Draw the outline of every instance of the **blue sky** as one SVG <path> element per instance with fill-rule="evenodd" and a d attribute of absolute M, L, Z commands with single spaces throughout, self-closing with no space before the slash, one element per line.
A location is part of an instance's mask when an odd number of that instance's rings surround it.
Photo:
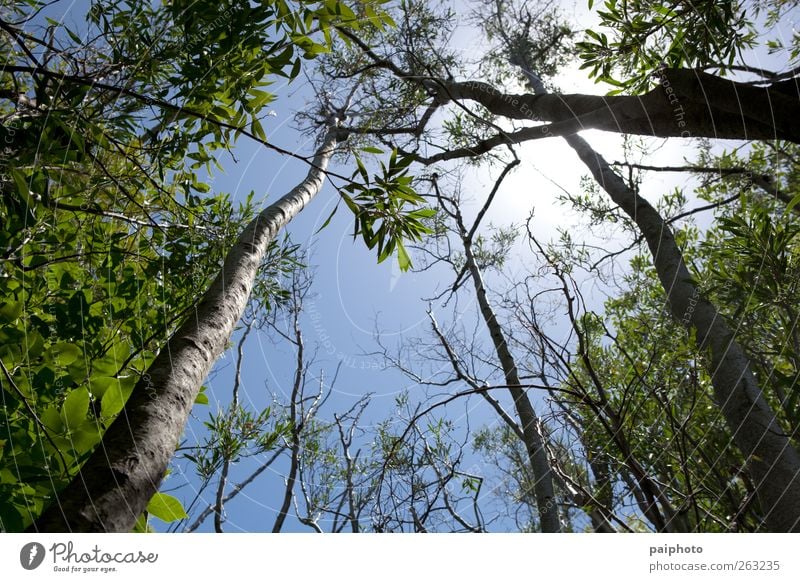
<path fill-rule="evenodd" d="M 335 189 L 327 186 L 287 228 L 293 241 L 310 250 L 309 264 L 314 270 L 314 294 L 307 302 L 303 333 L 310 350 L 318 346 L 318 368 L 330 379 L 341 362 L 338 381 L 320 416 L 329 419 L 333 413 L 345 411 L 366 392 L 374 393 L 373 400 L 364 421 L 382 420 L 390 411 L 398 392 L 409 388 L 414 399 L 414 384 L 394 369 L 386 368 L 382 357 L 367 354 L 377 349 L 373 336 L 377 326 L 387 344 L 427 331 L 426 305 L 418 298 L 431 295 L 442 285 L 443 273 L 401 273 L 394 258 L 377 265 L 374 251 L 367 250 L 361 240 L 352 238 L 352 217 L 344 205 L 324 230 L 315 234 L 330 214 L 338 199 Z M 227 175 L 214 180 L 214 186 L 237 196 L 268 191 L 267 203 L 290 189 L 306 171 L 305 165 L 242 142 L 235 152 L 240 164 L 224 164 Z M 294 354 L 284 345 L 275 345 L 264 333 L 254 334 L 248 339 L 241 391 L 243 404 L 250 401 L 255 408 L 264 407 L 270 391 L 287 400 L 294 372 Z M 228 508 L 226 530 L 262 531 L 271 527 L 282 486 L 282 476 L 269 470 Z M 209 384 L 213 396 L 222 405 L 229 401 L 232 382 L 233 360 L 230 352 L 217 364 L 217 370 Z M 296 133 L 286 125 L 278 124 L 270 136 L 273 142 L 305 154 L 313 151 L 314 143 L 297 141 Z M 190 441 L 201 429 L 194 422 L 186 432 Z M 195 415 L 202 420 L 207 414 L 206 407 L 195 407 Z M 166 485 L 171 488 L 186 477 L 174 475 Z M 237 473 L 244 474 L 255 464 L 248 461 Z M 292 530 L 300 525 L 290 519 L 285 529 Z M 276 464 L 276 471 L 285 470 L 285 464 Z M 282 111 L 280 99 L 275 108 Z M 217 409 L 212 398 L 211 409 Z"/>

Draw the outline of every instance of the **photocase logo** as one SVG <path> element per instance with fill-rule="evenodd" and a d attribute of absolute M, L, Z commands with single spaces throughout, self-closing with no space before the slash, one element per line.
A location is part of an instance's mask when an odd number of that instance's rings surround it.
<path fill-rule="evenodd" d="M 27 570 L 33 570 L 40 566 L 45 557 L 45 549 L 42 544 L 35 542 L 30 542 L 23 546 L 20 552 L 20 562 L 23 568 Z"/>

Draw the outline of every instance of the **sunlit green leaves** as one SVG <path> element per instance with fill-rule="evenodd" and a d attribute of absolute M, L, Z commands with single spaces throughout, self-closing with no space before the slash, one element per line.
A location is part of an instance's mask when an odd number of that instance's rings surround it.
<path fill-rule="evenodd" d="M 269 86 L 277 77 L 292 80 L 300 74 L 304 61 L 327 52 L 335 26 L 356 26 L 365 9 L 380 19 L 380 2 L 299 1 L 272 0 L 254 3 L 208 0 L 138 3 L 119 0 L 98 0 L 88 6 L 85 23 L 77 27 L 53 18 L 46 29 L 31 19 L 20 37 L 31 43 L 28 51 L 10 42 L 2 46 L 3 62 L 21 68 L 19 73 L 0 72 L 3 153 L 0 159 L 0 355 L 9 377 L 1 376 L 4 420 L 14 441 L 3 441 L 2 466 L 39 467 L 38 472 L 19 469 L 0 485 L 0 528 L 20 530 L 27 525 L 71 478 L 124 406 L 137 381 L 213 275 L 244 222 L 253 216 L 252 197 L 237 208 L 225 194 L 214 191 L 210 177 L 220 167 L 217 156 L 246 131 L 265 142 L 270 134 L 263 115 L 275 97 Z M 278 305 L 285 296 L 272 275 L 292 266 L 291 246 L 274 245 L 255 289 L 259 310 Z M 25 22 L 40 3 L 21 1 L 7 7 L 14 21 Z M 284 428 L 277 428 L 262 441 L 249 434 L 242 437 L 271 448 Z M 47 60 L 39 61 L 30 55 L 50 46 Z M 34 106 L 22 103 L 17 94 L 36 100 Z M 208 397 L 201 393 L 196 401 L 207 404 Z M 40 74 L 38 67 L 48 67 L 51 74 Z"/>
<path fill-rule="evenodd" d="M 743 4 L 737 0 L 724 1 L 706 0 L 687 4 L 638 0 L 631 2 L 606 1 L 596 12 L 608 34 L 599 28 L 586 30 L 584 40 L 577 43 L 583 69 L 588 69 L 590 76 L 598 80 L 620 88 L 613 93 L 623 90 L 642 92 L 654 85 L 653 73 L 662 65 L 669 68 L 711 66 L 724 70 L 732 65 L 743 49 L 753 46 L 755 35 L 752 21 Z"/>
<path fill-rule="evenodd" d="M 0 323 L 11 323 L 18 319 L 22 313 L 23 306 L 22 302 L 8 299 L 0 301 Z"/>
<path fill-rule="evenodd" d="M 209 404 L 209 400 L 208 395 L 205 393 L 207 388 L 205 385 L 203 387 L 202 385 L 198 394 L 195 399 L 195 404 L 200 404 L 205 405 Z"/>
<path fill-rule="evenodd" d="M 154 530 L 150 527 L 148 523 L 147 515 L 148 514 L 144 513 L 138 517 L 133 529 L 132 529 L 131 533 L 152 533 Z"/>
<path fill-rule="evenodd" d="M 56 365 L 63 366 L 68 366 L 82 355 L 82 351 L 77 345 L 66 342 L 58 342 L 52 346 L 49 354 L 51 359 Z"/>
<path fill-rule="evenodd" d="M 722 307 L 722 312 L 738 325 L 737 339 L 753 357 L 754 370 L 763 383 L 766 397 L 773 400 L 774 408 L 789 426 L 796 426 L 800 419 L 797 383 L 800 378 L 798 363 L 797 305 L 800 301 L 800 225 L 794 212 L 786 212 L 782 205 L 769 197 L 759 197 L 745 191 L 741 195 L 739 204 L 722 212 L 716 227 L 710 230 L 701 249 L 707 260 L 701 279 L 707 291 Z"/>
<path fill-rule="evenodd" d="M 243 221 L 253 216 L 250 202 L 237 209 L 224 194 L 213 193 L 206 177 L 216 165 L 216 151 L 230 143 L 236 128 L 249 125 L 258 138 L 268 137 L 257 117 L 274 97 L 265 90 L 271 74 L 298 74 L 303 55 L 292 42 L 284 22 L 276 34 L 263 28 L 276 15 L 274 1 L 258 5 L 212 2 L 139 4 L 107 0 L 93 3 L 87 15 L 89 35 L 66 29 L 55 19 L 49 32 L 65 52 L 52 52 L 47 64 L 53 71 L 72 70 L 66 59 L 92 55 L 80 69 L 92 82 L 22 73 L 0 73 L 0 86 L 35 95 L 41 116 L 4 94 L 0 110 L 13 124 L 3 124 L 4 153 L 0 159 L 0 224 L 0 355 L 10 377 L 0 377 L 4 399 L 3 419 L 15 443 L 4 447 L 2 461 L 16 467 L 39 466 L 49 477 L 28 483 L 29 474 L 20 471 L 1 493 L 0 522 L 22 529 L 72 476 L 123 407 L 138 378 L 217 268 Z M 36 67 L 26 52 L 4 44 L 4 62 L 23 67 Z M 322 10 L 331 24 L 337 20 L 327 7 L 307 2 L 308 9 Z M 33 38 L 46 32 L 33 25 L 24 30 Z M 19 19 L 32 8 L 22 4 L 16 7 Z M 325 36 L 305 29 L 315 43 Z M 197 107 L 194 117 L 185 113 L 184 106 Z M 105 87 L 116 83 L 125 90 L 121 92 Z M 225 129 L 215 125 L 223 120 L 233 127 Z M 263 302 L 273 300 L 264 288 Z M 102 76 L 105 86 L 93 83 Z"/>
<path fill-rule="evenodd" d="M 361 158 L 356 158 L 357 169 L 352 176 L 353 180 L 360 178 L 359 182 L 354 182 L 344 187 L 340 193 L 343 200 L 354 215 L 354 237 L 361 237 L 369 249 L 376 248 L 378 261 L 381 262 L 396 252 L 401 270 L 405 271 L 413 266 L 403 241 L 416 242 L 431 231 L 426 222 L 435 215 L 435 209 L 424 207 L 425 200 L 415 192 L 412 186 L 412 177 L 408 175 L 408 168 L 413 161 L 412 157 L 398 158 L 397 150 L 392 150 L 388 166 L 381 162 L 381 173 L 371 177 Z"/>
<path fill-rule="evenodd" d="M 89 391 L 82 387 L 69 392 L 62 407 L 61 415 L 64 427 L 68 430 L 74 429 L 80 426 L 86 418 L 88 412 L 89 402 Z"/>
<path fill-rule="evenodd" d="M 248 410 L 241 406 L 235 405 L 225 410 L 210 414 L 204 423 L 209 435 L 189 452 L 182 453 L 184 457 L 194 463 L 197 471 L 202 479 L 210 479 L 226 461 L 231 463 L 272 450 L 278 446 L 282 439 L 290 437 L 291 424 L 274 414 L 269 407 L 258 413 Z"/>
<path fill-rule="evenodd" d="M 130 393 L 130 387 L 126 390 L 121 383 L 117 381 L 110 384 L 104 393 L 101 398 L 101 416 L 104 418 L 112 418 L 118 414 L 122 410 L 127 399 Z"/>
<path fill-rule="evenodd" d="M 146 509 L 147 513 L 167 523 L 188 517 L 182 505 L 179 500 L 172 496 L 164 493 L 159 492 L 154 495 L 149 502 Z"/>

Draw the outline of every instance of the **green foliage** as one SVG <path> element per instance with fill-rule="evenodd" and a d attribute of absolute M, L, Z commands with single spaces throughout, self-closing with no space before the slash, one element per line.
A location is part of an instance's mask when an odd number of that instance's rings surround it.
<path fill-rule="evenodd" d="M 696 343 L 696 338 L 670 316 L 664 291 L 647 256 L 636 256 L 626 274 L 624 291 L 606 302 L 604 317 L 587 312 L 577 322 L 583 347 L 574 358 L 571 378 L 564 383 L 571 395 L 560 398 L 582 442 L 581 457 L 610 469 L 614 491 L 634 491 L 631 468 L 633 460 L 657 483 L 669 483 L 668 498 L 686 528 L 703 531 L 755 531 L 761 529 L 763 510 L 753 498 L 753 482 L 742 456 L 732 445 L 732 434 L 722 421 L 714 396 L 705 353 Z M 718 176 L 701 173 L 700 197 L 718 205 L 715 220 L 705 230 L 689 226 L 676 230 L 676 239 L 702 291 L 717 307 L 736 332 L 736 340 L 744 347 L 763 392 L 788 435 L 800 420 L 800 339 L 797 333 L 797 306 L 800 301 L 800 223 L 795 212 L 787 212 L 783 201 L 796 195 L 796 145 L 779 143 L 752 147 L 746 157 L 729 152 L 714 156 L 705 151 L 698 164 L 727 170 L 742 169 L 720 180 Z M 686 198 L 678 190 L 660 202 L 666 214 L 678 213 Z M 767 176 L 770 185 L 784 194 L 774 198 L 753 183 Z M 576 478 L 591 484 L 590 475 L 576 467 Z"/>
<path fill-rule="evenodd" d="M 63 195 L 86 183 L 81 175 L 59 182 L 41 177 L 47 170 L 40 167 L 13 172 L 24 176 L 34 192 L 45 186 L 53 206 L 40 203 L 28 208 L 27 224 L 16 220 L 13 193 L 0 208 L 0 213 L 11 227 L 0 234 L 0 242 L 7 251 L 0 266 L 0 295 L 3 299 L 0 322 L 0 356 L 10 375 L 2 379 L 5 428 L 12 437 L 5 441 L 7 461 L 32 470 L 19 471 L 20 481 L 8 484 L 8 496 L 20 518 L 9 517 L 12 510 L 2 511 L 3 522 L 26 523 L 41 510 L 43 502 L 69 481 L 75 470 L 99 442 L 104 430 L 119 413 L 138 378 L 145 371 L 154 354 L 213 275 L 231 240 L 238 214 L 223 195 L 203 200 L 189 199 L 185 208 L 145 188 L 138 189 L 132 201 L 114 206 L 115 211 L 83 211 L 87 198 Z M 115 195 L 112 188 L 97 186 L 90 204 L 98 206 Z M 163 226 L 149 225 L 149 211 L 164 221 Z M 241 207 L 242 219 L 253 213 L 251 208 Z M 195 229 L 185 225 L 196 220 L 204 226 Z"/>
<path fill-rule="evenodd" d="M 738 338 L 749 354 L 758 378 L 763 382 L 765 393 L 787 428 L 797 426 L 800 421 L 800 339 L 797 327 L 800 298 L 800 225 L 796 214 L 783 212 L 772 203 L 753 200 L 744 195 L 738 209 L 722 216 L 718 227 L 710 231 L 703 246 L 704 253 L 708 255 L 707 268 L 702 277 L 708 293 L 723 306 L 725 314 L 737 324 Z"/>
<path fill-rule="evenodd" d="M 667 313 L 665 296 L 654 271 L 645 257 L 636 257 L 627 278 L 629 289 L 605 303 L 605 318 L 588 311 L 577 323 L 584 347 L 575 357 L 571 376 L 564 386 L 571 392 L 560 400 L 575 426 L 580 428 L 580 440 L 585 458 L 596 467 L 607 467 L 611 490 L 641 496 L 639 471 L 657 483 L 669 483 L 668 498 L 670 505 L 682 514 L 690 531 L 718 531 L 735 514 L 739 529 L 758 529 L 758 514 L 737 515 L 739 505 L 750 493 L 743 481 L 732 481 L 728 468 L 743 467 L 743 461 L 717 408 L 704 357 L 692 337 Z M 615 497 L 614 503 L 625 503 L 625 499 Z M 652 520 L 644 511 L 641 518 Z M 588 476 L 579 479 L 588 483 Z M 651 528 L 658 525 L 650 521 Z"/>
<path fill-rule="evenodd" d="M 155 531 L 149 522 L 150 516 L 155 517 L 166 523 L 171 523 L 188 517 L 184 508 L 180 501 L 173 496 L 158 491 L 149 501 L 145 511 L 137 520 L 131 533 L 152 533 Z"/>
<path fill-rule="evenodd" d="M 225 462 L 235 463 L 242 459 L 273 450 L 281 440 L 289 438 L 291 433 L 291 424 L 285 420 L 274 416 L 269 407 L 256 414 L 236 404 L 227 410 L 209 414 L 208 420 L 203 423 L 208 432 L 202 443 L 190 448 L 191 452 L 184 452 L 182 456 L 195 464 L 198 475 L 205 481 L 217 473 Z"/>
<path fill-rule="evenodd" d="M 276 78 L 291 80 L 299 75 L 303 62 L 329 50 L 334 26 L 358 26 L 354 11 L 340 1 L 198 2 L 141 3 L 118 0 L 94 0 L 78 26 L 35 17 L 46 2 L 26 0 L 3 7 L 26 27 L 9 26 L 0 49 L 0 131 L 3 143 L 0 159 L 0 337 L 2 427 L 0 431 L 0 530 L 20 531 L 39 515 L 56 493 L 68 483 L 122 409 L 134 385 L 214 275 L 244 222 L 253 216 L 251 198 L 236 208 L 225 194 L 212 192 L 210 182 L 220 150 L 227 150 L 244 130 L 266 140 L 260 118 L 275 96 L 264 89 Z M 276 270 L 288 268 L 292 250 L 274 244 L 266 261 Z M 266 276 L 257 292 L 263 308 L 280 299 Z"/>
<path fill-rule="evenodd" d="M 435 215 L 436 210 L 426 207 L 420 208 L 426 201 L 412 189 L 412 177 L 408 175 L 408 168 L 415 159 L 410 156 L 398 158 L 397 150 L 393 150 L 390 156 L 388 167 L 381 161 L 381 174 L 371 177 L 360 157 L 356 159 L 357 170 L 352 174 L 352 179 L 361 178 L 361 182 L 353 182 L 341 189 L 340 195 L 355 217 L 353 237 L 361 236 L 369 249 L 377 247 L 378 263 L 382 262 L 396 251 L 400 270 L 406 271 L 413 266 L 403 241 L 418 241 L 432 230 L 424 223 Z"/>
<path fill-rule="evenodd" d="M 451 113 L 447 118 L 442 121 L 442 127 L 448 138 L 448 147 L 453 149 L 470 147 L 478 141 L 490 138 L 495 132 L 493 124 L 497 121 L 497 117 L 481 105 L 473 105 L 472 110 L 468 113 L 459 109 Z M 482 157 L 468 158 L 465 162 L 476 166 L 483 162 L 488 156 Z"/>
<path fill-rule="evenodd" d="M 182 505 L 179 500 L 172 496 L 158 492 L 152 497 L 147 506 L 146 513 L 168 523 L 188 517 Z"/>
<path fill-rule="evenodd" d="M 652 74 L 663 65 L 670 68 L 711 66 L 724 71 L 739 60 L 743 50 L 754 46 L 756 37 L 752 15 L 740 0 L 706 0 L 689 2 L 655 2 L 640 0 L 625 2 L 606 0 L 596 12 L 601 20 L 601 26 L 610 30 L 610 34 L 597 30 L 586 29 L 584 39 L 576 44 L 582 63 L 581 69 L 588 69 L 591 77 L 619 88 L 611 93 L 626 91 L 641 92 L 647 90 L 653 83 Z"/>

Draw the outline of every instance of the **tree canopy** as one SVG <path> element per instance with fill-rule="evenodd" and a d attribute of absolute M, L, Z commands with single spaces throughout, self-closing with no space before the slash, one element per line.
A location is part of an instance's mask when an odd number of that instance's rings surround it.
<path fill-rule="evenodd" d="M 71 18 L 58 3 L 24 0 L 0 9 L 0 191 L 0 395 L 0 530 L 8 531 L 147 531 L 164 521 L 172 531 L 193 531 L 209 520 L 222 533 L 232 501 L 244 487 L 276 510 L 266 530 L 365 531 L 800 531 L 800 241 L 798 36 L 786 37 L 778 22 L 797 11 L 796 2 L 586 2 L 589 29 L 570 21 L 554 0 L 166 2 L 94 0 Z M 344 360 L 332 361 L 311 306 L 320 288 L 328 310 L 333 283 L 313 276 L 314 254 L 287 234 L 287 223 L 307 209 L 327 181 L 336 201 L 306 236 L 329 240 L 341 205 L 351 226 L 346 234 L 419 284 L 419 306 L 376 299 L 384 310 L 418 310 L 424 326 L 388 342 L 377 325 L 368 352 L 375 363 L 356 399 L 340 399 L 335 388 Z M 289 177 L 287 192 L 259 207 L 266 190 L 236 197 L 214 185 L 248 144 L 265 149 L 276 163 L 260 169 L 262 185 L 276 178 L 280 159 L 293 159 L 305 169 Z M 254 336 L 274 343 L 264 360 L 285 366 L 285 385 L 261 407 L 241 398 L 242 379 L 260 366 L 246 349 Z M 539 182 L 530 169 L 556 141 L 570 161 L 545 170 L 552 184 Z M 275 104 L 291 104 L 295 120 L 277 139 L 267 119 Z M 207 375 L 224 375 L 232 393 L 209 398 Z M 178 471 L 197 493 L 163 489 L 168 472 Z M 390 404 L 371 396 L 370 385 L 391 389 L 410 383 Z M 498 225 L 511 194 L 527 211 Z M 564 221 L 546 223 L 537 211 L 554 207 Z M 258 491 L 254 481 L 275 470 L 281 477 Z M 224 352 L 233 355 L 233 372 L 217 362 Z M 370 277 L 339 265 L 345 277 Z"/>

